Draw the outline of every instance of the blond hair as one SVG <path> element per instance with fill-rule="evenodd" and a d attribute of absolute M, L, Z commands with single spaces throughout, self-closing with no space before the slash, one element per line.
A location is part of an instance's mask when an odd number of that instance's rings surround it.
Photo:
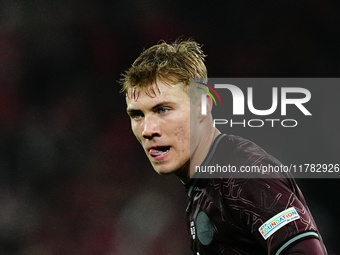
<path fill-rule="evenodd" d="M 183 83 L 188 88 L 191 79 L 207 79 L 207 70 L 204 61 L 206 56 L 201 49 L 201 47 L 197 42 L 190 40 L 186 41 L 177 41 L 171 44 L 163 42 L 153 46 L 144 51 L 134 62 L 130 68 L 122 76 L 120 82 L 122 86 L 122 91 L 127 95 L 129 91 L 141 90 L 150 95 L 155 93 L 152 85 L 156 84 L 157 88 L 157 79 L 170 85 L 171 84 Z M 134 96 L 135 92 L 132 93 Z"/>

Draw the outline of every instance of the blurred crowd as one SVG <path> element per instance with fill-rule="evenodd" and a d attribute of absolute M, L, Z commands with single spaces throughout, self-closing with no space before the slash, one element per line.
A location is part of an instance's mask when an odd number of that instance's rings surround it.
<path fill-rule="evenodd" d="M 129 120 L 125 112 L 125 103 L 117 81 L 141 51 L 162 39 L 173 41 L 179 37 L 186 38 L 191 37 L 204 44 L 204 50 L 208 55 L 207 64 L 210 75 L 224 77 L 335 77 L 340 75 L 339 20 L 335 7 L 340 5 L 329 1 L 229 1 L 155 1 L 150 0 L 136 1 L 93 1 L 0 0 L 0 254 L 48 255 L 53 254 L 116 255 L 144 254 L 153 255 L 186 255 L 190 253 L 184 214 L 186 203 L 184 187 L 172 177 L 160 177 L 154 173 L 129 127 Z M 328 234 L 326 242 L 335 250 L 334 234 Z M 314 183 L 306 182 L 304 187 L 312 192 Z M 318 207 L 318 200 L 313 200 L 314 208 Z"/>

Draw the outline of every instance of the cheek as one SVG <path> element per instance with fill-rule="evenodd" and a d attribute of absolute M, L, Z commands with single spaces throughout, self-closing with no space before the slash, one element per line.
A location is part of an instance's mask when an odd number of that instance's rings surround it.
<path fill-rule="evenodd" d="M 133 133 L 139 142 L 142 143 L 141 138 L 141 131 L 139 130 L 140 128 L 138 127 L 140 126 L 132 123 L 131 124 L 131 128 Z"/>
<path fill-rule="evenodd" d="M 182 152 L 186 152 L 190 146 L 190 127 L 182 126 L 180 127 L 178 127 L 175 131 L 175 135 L 178 142 L 180 146 L 180 149 Z"/>

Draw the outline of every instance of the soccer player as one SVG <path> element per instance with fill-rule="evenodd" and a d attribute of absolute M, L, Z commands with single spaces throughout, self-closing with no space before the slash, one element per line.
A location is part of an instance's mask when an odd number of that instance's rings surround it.
<path fill-rule="evenodd" d="M 190 80 L 195 79 L 207 79 L 207 70 L 204 62 L 205 56 L 199 44 L 190 40 L 168 44 L 164 42 L 153 46 L 143 52 L 135 61 L 129 70 L 124 73 L 122 80 L 123 90 L 126 96 L 127 112 L 130 117 L 133 133 L 141 144 L 155 171 L 161 174 L 175 174 L 185 186 L 188 194 L 189 203 L 186 211 L 187 225 L 191 238 L 191 249 L 195 255 L 243 255 L 270 254 L 280 255 L 297 254 L 320 255 L 327 254 L 319 232 L 301 192 L 292 178 L 236 178 L 231 176 L 224 178 L 206 179 L 198 178 L 193 166 L 230 165 L 240 167 L 244 165 L 266 165 L 281 166 L 280 162 L 252 142 L 238 136 L 223 134 L 213 126 L 211 113 L 212 99 L 207 95 L 208 114 L 201 115 L 200 104 L 201 96 L 198 89 L 191 93 L 192 97 L 190 101 Z"/>

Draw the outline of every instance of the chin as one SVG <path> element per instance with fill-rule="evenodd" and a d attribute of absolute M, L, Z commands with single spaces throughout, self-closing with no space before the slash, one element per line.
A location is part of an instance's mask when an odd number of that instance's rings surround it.
<path fill-rule="evenodd" d="M 163 164 L 162 166 L 158 165 L 153 165 L 155 171 L 160 175 L 168 175 L 173 174 L 177 176 L 180 176 L 184 173 L 182 172 L 186 172 L 185 169 L 187 169 L 183 166 L 184 167 L 171 166 L 173 167 L 165 167 Z"/>
<path fill-rule="evenodd" d="M 174 171 L 166 169 L 160 169 L 154 168 L 156 172 L 160 175 L 168 175 L 174 173 Z"/>
<path fill-rule="evenodd" d="M 154 164 L 156 165 L 153 165 L 154 170 L 159 174 L 162 175 L 167 175 L 172 174 L 176 171 L 174 169 L 167 167 L 164 165 L 160 165 Z"/>

